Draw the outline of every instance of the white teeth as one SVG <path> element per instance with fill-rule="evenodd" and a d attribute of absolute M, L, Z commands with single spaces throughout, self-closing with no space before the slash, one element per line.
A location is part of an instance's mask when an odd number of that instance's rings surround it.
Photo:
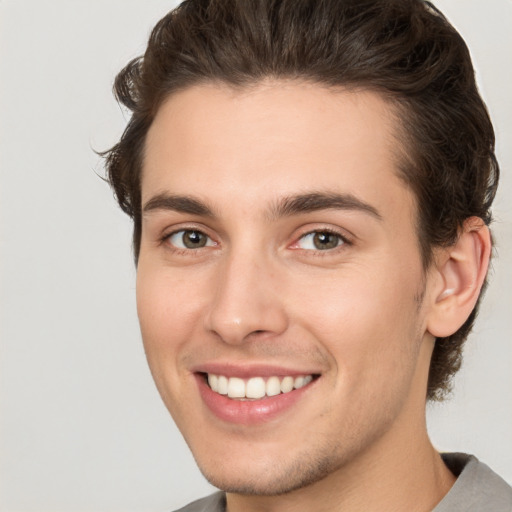
<path fill-rule="evenodd" d="M 244 380 L 239 378 L 231 377 L 228 381 L 228 393 L 227 393 L 230 398 L 244 398 L 246 391 L 246 386 Z"/>
<path fill-rule="evenodd" d="M 224 376 L 219 376 L 218 379 L 218 389 L 216 390 L 219 394 L 223 395 L 227 395 L 228 391 L 228 379 Z"/>
<path fill-rule="evenodd" d="M 208 374 L 208 382 L 210 386 L 213 390 L 218 391 L 218 376 L 213 374 Z"/>
<path fill-rule="evenodd" d="M 268 379 L 266 385 L 266 392 L 267 396 L 273 396 L 277 395 L 281 393 L 281 383 L 279 378 L 273 376 Z"/>
<path fill-rule="evenodd" d="M 288 377 L 284 377 L 281 383 L 281 392 L 286 393 L 294 389 L 294 378 L 290 376 L 286 376 Z"/>
<path fill-rule="evenodd" d="M 266 390 L 265 382 L 263 378 L 259 377 L 254 377 L 249 379 L 246 385 L 246 397 L 256 399 L 261 398 L 265 396 Z"/>
<path fill-rule="evenodd" d="M 294 387 L 295 389 L 299 389 L 304 386 L 304 377 L 302 376 L 298 376 L 300 377 L 296 377 L 294 381 Z"/>
<path fill-rule="evenodd" d="M 247 380 L 235 377 L 227 377 L 222 375 L 208 374 L 207 378 L 210 388 L 214 391 L 222 395 L 228 395 L 229 398 L 236 398 L 241 399 L 245 398 L 254 399 L 260 399 L 266 396 L 270 397 L 289 392 L 295 389 L 299 389 L 310 383 L 313 379 L 313 375 L 297 376 L 299 377 L 286 376 L 282 378 L 275 376 L 271 376 L 265 380 L 263 377 L 253 377 Z"/>

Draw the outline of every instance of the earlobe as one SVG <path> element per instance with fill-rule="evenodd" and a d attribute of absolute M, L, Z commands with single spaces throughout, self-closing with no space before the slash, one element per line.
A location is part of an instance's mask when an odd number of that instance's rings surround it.
<path fill-rule="evenodd" d="M 491 237 L 489 229 L 481 219 L 472 217 L 465 221 L 463 228 L 455 244 L 441 251 L 436 263 L 437 283 L 437 288 L 434 292 L 434 298 L 427 322 L 427 330 L 436 337 L 447 337 L 457 331 L 464 323 L 471 313 L 477 301 L 487 274 L 491 251 Z"/>

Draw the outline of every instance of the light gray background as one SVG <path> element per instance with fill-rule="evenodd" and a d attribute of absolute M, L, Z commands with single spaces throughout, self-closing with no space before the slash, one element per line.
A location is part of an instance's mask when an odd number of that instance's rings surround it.
<path fill-rule="evenodd" d="M 110 95 L 115 73 L 131 58 L 142 52 L 151 26 L 177 2 L 158 0 L 0 0 L 0 307 L 0 413 L 0 510 L 13 512 L 128 511 L 166 511 L 210 491 L 160 400 L 146 366 L 137 323 L 134 296 L 134 271 L 130 248 L 131 224 L 117 208 L 107 185 L 95 174 L 102 174 L 102 164 L 91 148 L 104 149 L 115 143 L 127 120 Z M 449 403 L 429 408 L 430 433 L 441 450 L 461 450 L 475 453 L 512 483 L 512 340 L 512 104 L 509 90 L 512 79 L 512 0 L 438 0 L 438 4 L 467 40 L 475 60 L 481 89 L 495 122 L 503 178 L 495 210 L 495 232 L 499 256 L 494 263 L 494 276 L 475 332 L 467 346 L 464 368 L 456 380 L 456 394 Z"/>

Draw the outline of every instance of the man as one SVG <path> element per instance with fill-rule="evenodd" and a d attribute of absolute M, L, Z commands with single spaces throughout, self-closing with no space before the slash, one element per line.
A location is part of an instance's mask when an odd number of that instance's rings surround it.
<path fill-rule="evenodd" d="M 144 57 L 131 62 L 116 78 L 116 94 L 134 113 L 120 142 L 107 154 L 107 170 L 121 207 L 134 219 L 138 311 L 146 353 L 157 387 L 206 478 L 223 491 L 192 504 L 182 510 L 411 511 L 512 510 L 512 489 L 486 466 L 468 455 L 436 453 L 425 427 L 425 400 L 442 398 L 460 364 L 462 346 L 475 318 L 491 255 L 490 208 L 499 181 L 492 125 L 476 87 L 468 50 L 458 34 L 431 4 L 417 0 L 257 0 L 188 0 L 160 21 L 153 31 Z"/>

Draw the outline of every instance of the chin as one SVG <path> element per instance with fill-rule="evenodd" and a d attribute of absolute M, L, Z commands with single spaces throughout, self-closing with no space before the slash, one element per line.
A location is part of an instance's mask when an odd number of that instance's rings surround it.
<path fill-rule="evenodd" d="M 214 486 L 226 492 L 243 495 L 276 496 L 285 494 L 311 485 L 322 480 L 339 468 L 340 462 L 333 454 L 331 447 L 316 454 L 304 453 L 296 456 L 291 460 L 277 461 L 272 455 L 264 460 L 259 460 L 249 456 L 240 458 L 234 463 L 228 458 L 223 461 L 206 464 L 196 458 L 199 468 L 206 479 Z"/>

